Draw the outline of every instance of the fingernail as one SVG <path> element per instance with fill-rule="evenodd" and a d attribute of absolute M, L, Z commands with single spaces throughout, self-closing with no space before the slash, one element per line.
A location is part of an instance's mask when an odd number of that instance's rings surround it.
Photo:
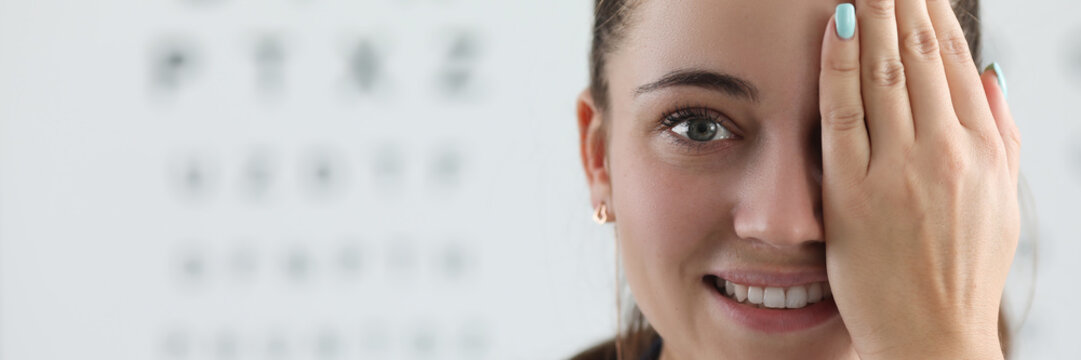
<path fill-rule="evenodd" d="M 986 67 L 984 71 L 992 70 L 994 72 L 999 86 L 1002 91 L 1004 98 L 1008 98 L 1008 91 L 1006 78 L 1000 66 L 997 62 L 993 62 Z"/>
<path fill-rule="evenodd" d="M 838 36 L 842 39 L 847 40 L 852 38 L 855 34 L 856 20 L 854 6 L 850 3 L 844 3 L 838 5 L 835 10 L 836 28 Z"/>

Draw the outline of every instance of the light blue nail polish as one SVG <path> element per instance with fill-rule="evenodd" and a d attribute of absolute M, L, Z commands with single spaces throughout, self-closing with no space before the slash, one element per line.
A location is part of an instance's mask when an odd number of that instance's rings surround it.
<path fill-rule="evenodd" d="M 1004 98 L 1008 98 L 1008 91 L 1006 78 L 1000 66 L 997 62 L 993 62 L 985 68 L 985 72 L 988 70 L 993 70 L 995 73 L 997 81 L 999 86 L 1002 91 Z"/>
<path fill-rule="evenodd" d="M 854 36 L 856 28 L 856 20 L 854 6 L 850 3 L 844 3 L 838 5 L 835 10 L 836 28 L 838 36 L 842 39 L 846 40 L 850 39 Z"/>

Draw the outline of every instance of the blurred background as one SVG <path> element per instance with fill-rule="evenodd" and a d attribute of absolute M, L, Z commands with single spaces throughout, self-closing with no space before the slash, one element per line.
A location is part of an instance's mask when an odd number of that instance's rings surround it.
<path fill-rule="evenodd" d="M 574 98 L 586 84 L 592 1 L 400 0 L 35 0 L 0 0 L 0 359 L 562 359 L 615 333 L 614 247 L 610 228 L 593 225 L 577 152 Z M 1081 2 L 1065 0 L 1032 2 L 984 0 L 985 59 L 999 61 L 1008 77 L 1012 107 L 1025 139 L 1021 162 L 1032 206 L 1007 289 L 1018 359 L 1081 358 L 1080 267 L 1069 257 L 1081 253 L 1081 129 L 1076 110 L 1081 93 Z"/>

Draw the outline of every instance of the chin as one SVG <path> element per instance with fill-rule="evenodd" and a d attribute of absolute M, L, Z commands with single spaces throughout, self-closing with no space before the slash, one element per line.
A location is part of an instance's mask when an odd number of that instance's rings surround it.
<path fill-rule="evenodd" d="M 675 356 L 671 359 L 839 359 L 858 359 L 852 347 L 850 337 L 839 319 L 813 329 L 783 334 L 765 334 L 754 330 L 729 326 L 718 330 L 714 340 L 696 346 L 704 351 L 681 351 L 672 348 Z M 699 341 L 709 341 L 704 338 Z"/>

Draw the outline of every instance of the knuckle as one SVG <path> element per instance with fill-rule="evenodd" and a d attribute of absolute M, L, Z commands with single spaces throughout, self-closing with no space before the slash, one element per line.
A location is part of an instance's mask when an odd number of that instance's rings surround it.
<path fill-rule="evenodd" d="M 823 118 L 826 127 L 831 130 L 836 131 L 846 131 L 861 128 L 864 120 L 864 110 L 859 106 L 852 105 L 848 106 L 840 106 L 830 109 Z"/>
<path fill-rule="evenodd" d="M 976 143 L 980 146 L 995 147 L 1001 141 L 995 137 L 999 136 L 992 129 L 984 130 L 983 128 L 974 130 L 974 135 L 976 139 Z"/>
<path fill-rule="evenodd" d="M 871 15 L 882 18 L 894 18 L 895 8 L 895 0 L 868 0 L 866 3 L 866 7 Z"/>
<path fill-rule="evenodd" d="M 936 164 L 937 170 L 942 179 L 948 180 L 961 178 L 971 166 L 971 162 L 968 153 L 962 149 L 962 147 L 944 137 L 943 137 L 936 148 L 938 149 L 936 156 L 937 159 Z"/>
<path fill-rule="evenodd" d="M 938 40 L 942 55 L 955 60 L 970 61 L 972 60 L 967 41 L 964 35 L 960 31 L 952 30 L 944 32 Z"/>
<path fill-rule="evenodd" d="M 922 27 L 906 34 L 903 39 L 904 48 L 919 58 L 926 60 L 934 60 L 939 58 L 939 42 L 933 29 L 928 27 Z"/>
<path fill-rule="evenodd" d="M 945 152 L 941 155 L 941 159 L 938 163 L 939 167 L 938 171 L 941 176 L 940 178 L 945 180 L 945 182 L 950 183 L 954 182 L 953 180 L 957 180 L 963 178 L 962 174 L 965 174 L 969 168 L 969 161 L 963 156 L 961 156 L 959 152 L 954 151 L 952 152 Z"/>
<path fill-rule="evenodd" d="M 974 148 L 977 154 L 982 155 L 982 158 L 991 159 L 998 159 L 1004 155 L 1004 148 L 1002 145 L 1002 140 L 998 139 L 999 135 L 993 131 L 976 131 L 975 134 Z"/>
<path fill-rule="evenodd" d="M 826 64 L 827 66 L 827 70 L 831 71 L 840 75 L 845 75 L 858 73 L 860 66 L 857 58 L 838 56 L 828 58 Z"/>
<path fill-rule="evenodd" d="M 886 87 L 901 87 L 905 82 L 904 66 L 900 59 L 894 58 L 887 58 L 876 61 L 870 70 L 871 82 L 877 86 Z"/>

